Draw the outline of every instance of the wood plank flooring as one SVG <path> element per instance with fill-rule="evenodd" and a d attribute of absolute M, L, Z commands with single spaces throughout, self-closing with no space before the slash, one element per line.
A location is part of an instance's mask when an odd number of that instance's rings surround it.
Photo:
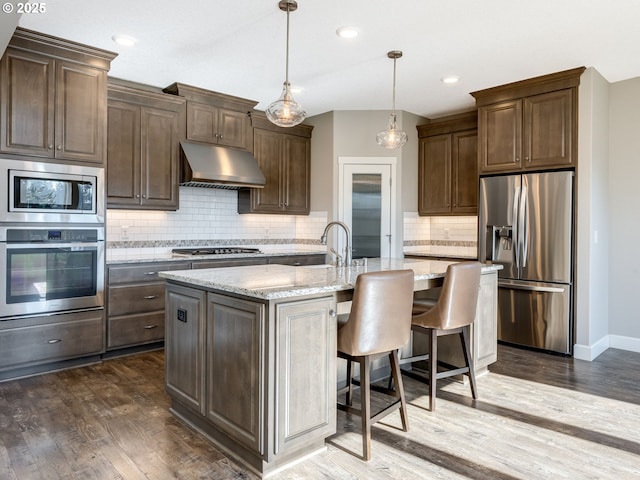
<path fill-rule="evenodd" d="M 427 412 L 426 386 L 405 376 L 405 388 L 409 404 L 410 432 L 402 432 L 398 412 L 390 415 L 372 428 L 372 460 L 364 463 L 360 458 L 359 419 L 338 412 L 338 433 L 330 439 L 326 451 L 270 478 L 281 480 L 318 479 L 581 479 L 635 479 L 640 477 L 640 354 L 610 349 L 592 363 L 501 346 L 498 360 L 489 373 L 478 378 L 480 400 L 472 401 L 468 385 L 454 382 L 439 384 L 437 411 Z M 109 360 L 101 364 L 0 383 L 0 479 L 217 479 L 256 479 L 254 475 L 242 468 L 168 412 L 169 402 L 163 387 L 163 352 L 157 351 Z"/>

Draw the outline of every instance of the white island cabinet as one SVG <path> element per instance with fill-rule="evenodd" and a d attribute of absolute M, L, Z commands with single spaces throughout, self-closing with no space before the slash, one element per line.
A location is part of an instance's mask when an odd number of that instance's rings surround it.
<path fill-rule="evenodd" d="M 357 276 L 364 271 L 364 267 L 338 268 L 319 266 L 258 265 L 226 268 L 161 272 L 160 276 L 167 280 L 166 297 L 165 379 L 173 413 L 195 428 L 258 475 L 267 476 L 306 456 L 324 450 L 325 439 L 336 431 L 336 369 L 337 303 L 350 299 Z M 368 259 L 367 271 L 412 268 L 415 274 L 414 290 L 426 290 L 440 285 L 449 262 L 401 259 Z M 482 273 L 495 276 L 495 267 L 488 266 Z"/>

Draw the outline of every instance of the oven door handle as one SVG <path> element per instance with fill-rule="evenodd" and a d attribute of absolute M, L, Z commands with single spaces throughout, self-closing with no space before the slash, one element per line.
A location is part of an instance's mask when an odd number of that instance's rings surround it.
<path fill-rule="evenodd" d="M 66 249 L 90 248 L 94 248 L 98 246 L 98 242 L 92 241 L 90 242 L 59 243 L 53 242 L 42 242 L 22 243 L 18 243 L 6 242 L 6 246 L 7 250 L 20 249 L 34 249 L 43 248 Z"/>

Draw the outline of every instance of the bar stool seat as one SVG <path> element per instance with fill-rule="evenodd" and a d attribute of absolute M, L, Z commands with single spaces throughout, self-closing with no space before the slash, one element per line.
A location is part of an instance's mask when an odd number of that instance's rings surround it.
<path fill-rule="evenodd" d="M 436 380 L 466 373 L 469 377 L 472 395 L 474 399 L 478 398 L 473 360 L 470 348 L 470 327 L 475 318 L 482 264 L 474 261 L 452 264 L 447 268 L 440 296 L 437 301 L 421 300 L 413 302 L 411 328 L 414 333 L 427 335 L 429 350 L 429 354 L 420 354 L 401 359 L 401 364 L 426 360 L 428 377 L 418 374 L 413 370 L 403 370 L 404 373 L 427 383 L 429 387 L 429 411 L 435 411 L 436 387 Z M 437 338 L 441 336 L 458 334 L 461 341 L 465 365 L 460 367 L 450 365 L 438 360 L 438 351 Z"/>
<path fill-rule="evenodd" d="M 404 393 L 398 358 L 398 350 L 409 341 L 411 325 L 411 313 L 413 297 L 414 275 L 413 269 L 362 273 L 356 279 L 350 314 L 338 316 L 337 356 L 347 360 L 347 385 L 338 391 L 338 394 L 346 394 L 345 403 L 338 402 L 338 409 L 361 416 L 363 448 L 363 458 L 368 461 L 371 457 L 371 425 L 395 410 L 400 409 L 403 430 L 408 432 L 408 420 Z M 396 400 L 375 414 L 371 413 L 371 380 L 370 376 L 371 362 L 384 354 L 389 357 L 392 377 L 396 383 L 395 390 L 376 387 L 374 390 L 393 396 Z M 359 409 L 353 407 L 354 384 L 359 384 L 361 393 L 361 405 Z M 355 381 L 352 377 L 352 362 L 357 362 L 360 367 L 360 382 Z"/>

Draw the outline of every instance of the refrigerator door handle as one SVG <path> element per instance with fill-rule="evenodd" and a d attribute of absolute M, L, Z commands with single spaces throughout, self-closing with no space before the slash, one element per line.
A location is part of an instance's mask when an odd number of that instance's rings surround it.
<path fill-rule="evenodd" d="M 507 283 L 507 284 L 498 283 L 498 287 L 506 289 L 519 290 L 532 291 L 548 293 L 564 293 L 566 289 L 561 287 L 533 286 L 535 285 L 516 285 Z"/>
<path fill-rule="evenodd" d="M 529 222 L 528 213 L 528 184 L 524 175 L 522 181 L 523 183 L 520 194 L 519 211 L 518 219 L 519 225 L 518 249 L 522 256 L 521 268 L 526 267 L 528 248 L 528 220 Z"/>
<path fill-rule="evenodd" d="M 514 193 L 512 209 L 513 226 L 512 231 L 513 236 L 512 241 L 512 245 L 514 245 L 514 250 L 516 267 L 519 271 L 520 265 L 520 249 L 519 245 L 520 231 L 520 226 L 518 220 L 518 214 L 519 204 L 521 193 L 521 188 L 519 184 L 514 187 Z"/>

